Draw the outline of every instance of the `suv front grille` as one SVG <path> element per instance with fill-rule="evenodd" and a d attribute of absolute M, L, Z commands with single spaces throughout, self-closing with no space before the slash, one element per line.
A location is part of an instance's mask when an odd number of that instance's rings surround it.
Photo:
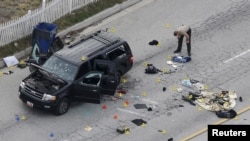
<path fill-rule="evenodd" d="M 24 87 L 24 92 L 27 94 L 39 99 L 42 99 L 43 97 L 43 93 L 35 91 L 36 90 L 33 90 L 27 86 Z"/>

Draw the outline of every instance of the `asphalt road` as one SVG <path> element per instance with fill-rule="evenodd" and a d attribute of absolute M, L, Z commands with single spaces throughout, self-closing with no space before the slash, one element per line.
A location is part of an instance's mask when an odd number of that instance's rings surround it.
<path fill-rule="evenodd" d="M 86 34 L 96 30 L 109 28 L 109 31 L 122 37 L 128 41 L 134 54 L 135 62 L 134 68 L 124 77 L 124 82 L 120 85 L 125 87 L 127 93 L 115 101 L 105 98 L 100 105 L 95 104 L 79 103 L 72 105 L 67 114 L 60 116 L 55 116 L 51 113 L 29 108 L 19 100 L 17 91 L 20 81 L 29 74 L 28 69 L 13 68 L 13 74 L 9 75 L 4 75 L 0 77 L 0 113 L 0 140 L 17 141 L 29 141 L 33 140 L 40 141 L 119 141 L 125 141 L 129 140 L 136 141 L 152 141 L 154 140 L 165 141 L 172 138 L 176 141 L 184 140 L 201 141 L 207 141 L 207 131 L 206 129 L 208 124 L 250 124 L 249 120 L 250 114 L 249 110 L 250 102 L 249 90 L 250 72 L 250 48 L 249 50 L 250 43 L 249 39 L 250 31 L 249 25 L 250 13 L 250 2 L 247 0 L 212 0 L 208 1 L 204 0 L 195 0 L 191 1 L 181 0 L 169 1 L 171 0 L 144 0 L 98 23 L 84 30 L 81 34 Z M 196 87 L 188 88 L 182 85 L 181 82 L 184 78 L 196 79 L 206 85 L 208 91 L 235 90 L 238 96 L 243 98 L 242 102 L 237 101 L 235 109 L 239 114 L 235 119 L 223 119 L 219 118 L 213 113 L 192 105 L 180 99 L 182 95 L 187 95 L 189 91 L 196 92 Z M 145 63 L 151 63 L 159 69 L 174 69 L 166 63 L 177 46 L 177 41 L 172 34 L 173 30 L 181 24 L 191 25 L 192 29 L 192 61 L 184 64 L 179 64 L 175 73 L 167 74 L 160 73 L 151 75 L 144 73 Z M 120 134 L 116 132 L 116 128 L 123 125 L 127 126 L 132 130 L 126 134 Z M 145 104 L 153 109 L 151 112 L 146 109 L 136 109 L 133 104 Z M 142 119 L 147 122 L 144 126 L 138 126 L 131 122 L 133 119 Z M 160 46 L 151 46 L 147 44 L 153 40 L 159 40 Z M 185 43 L 181 55 L 187 55 Z M 184 91 L 180 93 L 175 90 L 175 88 L 182 88 Z M 1 72 L 7 72 L 9 68 L 2 68 Z M 123 104 L 126 100 L 130 103 L 126 106 Z M 163 87 L 166 87 L 166 91 L 162 91 Z M 107 109 L 102 109 L 104 104 Z M 184 107 L 177 106 L 182 104 Z M 161 130 L 165 132 L 159 132 Z"/>

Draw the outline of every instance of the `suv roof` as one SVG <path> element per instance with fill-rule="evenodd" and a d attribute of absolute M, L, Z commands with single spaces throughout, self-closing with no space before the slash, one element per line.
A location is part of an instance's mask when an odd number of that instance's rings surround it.
<path fill-rule="evenodd" d="M 121 41 L 123 41 L 121 38 L 105 31 L 100 30 L 81 39 L 75 42 L 74 44 L 67 46 L 60 50 L 55 53 L 56 56 L 63 56 L 64 60 L 66 60 L 75 64 L 78 65 L 82 64 L 83 61 L 80 59 L 83 57 L 90 58 L 101 51 L 108 47 L 112 46 L 112 45 Z"/>

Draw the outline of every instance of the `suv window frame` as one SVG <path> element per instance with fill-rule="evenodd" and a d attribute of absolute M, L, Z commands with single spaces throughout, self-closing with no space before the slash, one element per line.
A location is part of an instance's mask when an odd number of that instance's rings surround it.
<path fill-rule="evenodd" d="M 123 44 L 118 45 L 118 47 L 114 48 L 106 53 L 106 55 L 109 61 L 114 61 L 118 59 L 123 58 L 123 57 L 128 55 L 129 53 L 129 51 L 127 47 L 126 43 L 121 43 Z M 122 50 L 122 48 L 124 52 L 118 55 L 116 54 L 118 53 L 114 53 L 115 51 L 120 50 L 118 49 Z M 110 54 L 113 53 L 115 54 L 112 54 L 116 57 L 110 57 Z"/>

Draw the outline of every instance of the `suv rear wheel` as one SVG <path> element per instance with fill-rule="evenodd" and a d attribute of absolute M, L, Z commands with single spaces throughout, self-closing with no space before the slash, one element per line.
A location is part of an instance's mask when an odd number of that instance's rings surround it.
<path fill-rule="evenodd" d="M 61 115 L 67 112 L 69 107 L 69 99 L 67 98 L 63 98 L 57 105 L 55 109 L 55 115 Z"/>

